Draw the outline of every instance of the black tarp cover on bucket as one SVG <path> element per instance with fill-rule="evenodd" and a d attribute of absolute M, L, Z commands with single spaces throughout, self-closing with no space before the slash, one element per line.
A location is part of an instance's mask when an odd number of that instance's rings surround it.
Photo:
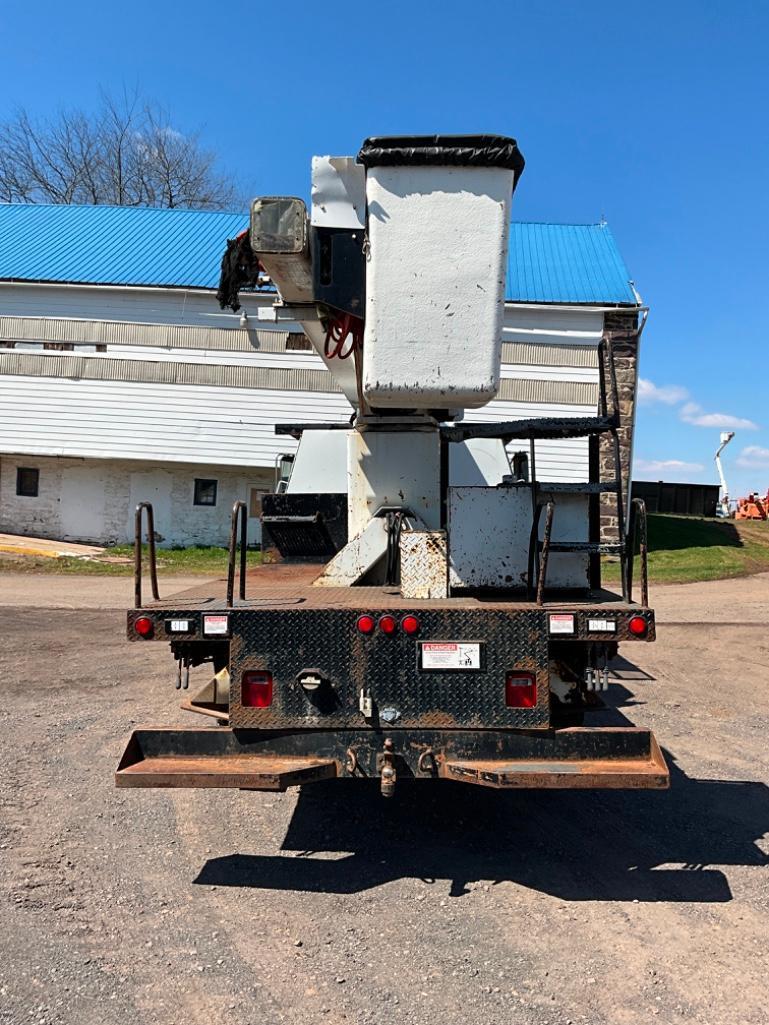
<path fill-rule="evenodd" d="M 371 137 L 365 140 L 357 156 L 357 161 L 367 168 L 378 166 L 431 166 L 492 167 L 512 169 L 514 173 L 514 188 L 523 170 L 525 162 L 515 139 L 494 135 L 433 135 L 429 136 L 403 136 Z"/>

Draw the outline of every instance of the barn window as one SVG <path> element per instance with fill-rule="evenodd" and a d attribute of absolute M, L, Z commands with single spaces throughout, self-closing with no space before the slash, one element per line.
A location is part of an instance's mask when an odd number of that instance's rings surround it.
<path fill-rule="evenodd" d="M 199 506 L 216 506 L 217 490 L 218 482 L 214 479 L 200 479 L 196 478 L 194 481 L 194 505 Z"/>
<path fill-rule="evenodd" d="M 249 509 L 248 514 L 249 518 L 259 518 L 262 513 L 262 500 L 265 494 L 269 493 L 268 489 L 264 488 L 252 487 L 249 492 Z"/>
<path fill-rule="evenodd" d="M 288 334 L 286 342 L 286 351 L 312 351 L 312 345 L 310 341 L 304 333 L 292 332 Z"/>
<path fill-rule="evenodd" d="M 16 492 L 17 496 L 30 497 L 38 497 L 39 491 L 39 468 L 17 467 Z"/>

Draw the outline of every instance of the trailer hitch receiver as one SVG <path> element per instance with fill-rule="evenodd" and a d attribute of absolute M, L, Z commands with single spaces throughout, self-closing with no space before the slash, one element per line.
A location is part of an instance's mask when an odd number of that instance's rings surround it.
<path fill-rule="evenodd" d="M 390 797 L 394 796 L 397 775 L 394 763 L 393 754 L 393 742 L 391 738 L 387 738 L 384 742 L 383 763 L 381 774 L 381 793 L 383 797 Z"/>

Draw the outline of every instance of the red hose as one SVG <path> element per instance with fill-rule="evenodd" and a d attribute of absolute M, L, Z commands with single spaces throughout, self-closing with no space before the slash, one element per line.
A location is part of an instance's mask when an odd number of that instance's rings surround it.
<path fill-rule="evenodd" d="M 333 318 L 328 321 L 324 345 L 325 356 L 329 359 L 338 358 L 342 360 L 349 358 L 353 352 L 362 348 L 363 340 L 363 320 L 349 313 L 345 313 L 339 317 Z M 348 337 L 352 337 L 349 346 L 344 351 L 344 344 Z"/>

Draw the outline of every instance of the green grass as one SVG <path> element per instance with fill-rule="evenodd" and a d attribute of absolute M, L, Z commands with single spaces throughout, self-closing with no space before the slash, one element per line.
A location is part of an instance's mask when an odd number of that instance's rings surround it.
<path fill-rule="evenodd" d="M 719 520 L 651 514 L 649 518 L 649 577 L 655 583 L 693 582 L 736 577 L 769 570 L 769 522 Z M 57 559 L 10 555 L 0 557 L 0 572 L 131 576 L 133 572 L 133 547 L 126 545 L 106 549 L 102 555 L 89 560 L 69 557 Z M 227 568 L 227 549 L 218 547 L 192 547 L 188 548 L 157 550 L 159 574 L 223 576 Z M 619 579 L 619 567 L 617 561 L 604 561 L 603 576 L 606 583 L 615 584 Z M 248 551 L 248 567 L 253 567 L 261 563 L 261 551 Z M 636 558 L 635 579 L 637 589 L 640 585 L 640 565 Z"/>
<path fill-rule="evenodd" d="M 131 576 L 133 572 L 133 545 L 108 547 L 100 556 L 89 559 L 71 557 L 51 558 L 24 556 L 9 554 L 0 558 L 0 572 Z M 157 550 L 158 572 L 168 575 L 208 575 L 217 576 L 227 573 L 228 550 L 220 547 L 194 547 Z M 261 563 L 261 552 L 248 550 L 247 555 L 247 566 L 251 568 Z M 146 546 L 142 546 L 145 556 L 145 573 L 147 565 Z"/>
<path fill-rule="evenodd" d="M 657 514 L 649 514 L 649 580 L 656 583 L 692 582 L 738 577 L 769 570 L 769 522 L 720 520 Z M 613 583 L 619 581 L 619 567 L 617 562 L 606 562 L 603 567 L 604 581 Z M 640 586 L 640 564 L 636 556 L 634 575 L 636 589 Z"/>

